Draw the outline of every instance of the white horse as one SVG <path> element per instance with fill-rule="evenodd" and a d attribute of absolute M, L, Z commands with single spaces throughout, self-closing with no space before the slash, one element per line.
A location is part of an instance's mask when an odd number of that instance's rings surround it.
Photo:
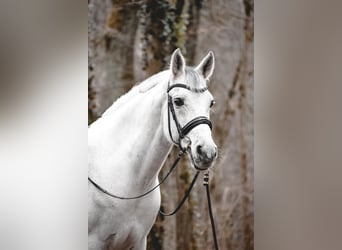
<path fill-rule="evenodd" d="M 119 99 L 95 122 L 89 127 L 88 136 L 88 148 L 89 176 L 96 184 L 116 195 L 130 197 L 144 193 L 158 184 L 158 174 L 166 158 L 174 144 L 182 144 L 185 138 L 191 141 L 190 148 L 188 154 L 193 166 L 200 170 L 204 170 L 210 167 L 217 156 L 217 148 L 211 136 L 211 124 L 209 120 L 210 108 L 214 103 L 213 97 L 207 90 L 207 83 L 214 70 L 214 56 L 211 51 L 196 68 L 186 67 L 184 58 L 178 48 L 171 56 L 170 70 L 166 70 L 152 76 L 135 87 Z M 95 250 L 113 249 L 118 250 L 123 249 L 146 250 L 146 238 L 156 218 L 160 205 L 160 193 L 159 188 L 142 198 L 131 200 L 122 200 L 111 197 L 99 190 L 93 183 L 89 182 L 88 235 L 88 249 Z M 185 132 L 181 130 L 189 121 L 193 121 Z"/>

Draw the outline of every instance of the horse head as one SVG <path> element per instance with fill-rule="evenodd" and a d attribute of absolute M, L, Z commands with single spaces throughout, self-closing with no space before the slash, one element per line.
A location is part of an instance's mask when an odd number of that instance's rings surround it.
<path fill-rule="evenodd" d="M 213 72 L 215 63 L 214 58 L 214 54 L 210 51 L 196 67 L 190 67 L 186 66 L 185 60 L 178 48 L 171 56 L 170 69 L 170 76 L 167 93 L 168 99 L 167 104 L 168 107 L 163 114 L 164 128 L 164 132 L 167 138 L 172 142 L 176 144 L 184 150 L 187 149 L 188 154 L 193 166 L 197 169 L 204 170 L 209 168 L 217 157 L 217 147 L 212 139 L 210 116 L 210 110 L 215 102 L 213 97 L 206 87 Z"/>

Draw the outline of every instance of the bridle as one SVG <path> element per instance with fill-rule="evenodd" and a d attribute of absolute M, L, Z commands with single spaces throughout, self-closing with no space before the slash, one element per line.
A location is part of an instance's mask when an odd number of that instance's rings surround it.
<path fill-rule="evenodd" d="M 191 144 L 191 140 L 187 137 L 186 137 L 189 132 L 197 126 L 203 124 L 205 124 L 209 126 L 212 131 L 212 124 L 210 120 L 206 117 L 204 116 L 200 116 L 195 118 L 191 120 L 182 127 L 181 126 L 177 118 L 173 102 L 173 99 L 169 93 L 174 88 L 183 88 L 196 93 L 202 93 L 208 90 L 207 87 L 197 89 L 193 88 L 191 88 L 187 85 L 179 83 L 174 84 L 170 86 L 170 80 L 168 83 L 167 96 L 168 94 L 168 125 L 169 135 L 174 144 L 175 144 L 184 152 L 186 151 L 188 146 Z M 175 140 L 172 135 L 170 114 L 171 112 L 172 118 L 176 126 L 178 134 L 178 141 Z M 183 138 L 187 138 L 188 141 L 186 147 L 183 147 L 182 142 Z M 199 170 L 202 170 L 198 168 L 196 168 L 198 167 L 194 164 L 195 168 Z"/>

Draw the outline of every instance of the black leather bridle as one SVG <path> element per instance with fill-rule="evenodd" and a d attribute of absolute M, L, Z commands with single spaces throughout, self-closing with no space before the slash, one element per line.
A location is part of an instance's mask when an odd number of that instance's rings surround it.
<path fill-rule="evenodd" d="M 184 88 L 190 91 L 197 93 L 202 93 L 206 91 L 207 91 L 207 87 L 201 88 L 200 89 L 190 88 L 188 85 L 177 83 L 170 86 L 170 82 L 169 81 L 167 90 L 168 98 L 168 125 L 169 135 L 171 139 L 183 152 L 187 149 L 183 147 L 181 143 L 182 141 L 191 130 L 197 126 L 203 124 L 205 124 L 209 126 L 212 131 L 212 124 L 210 120 L 206 117 L 204 116 L 200 116 L 195 118 L 191 120 L 182 127 L 179 122 L 176 115 L 172 97 L 170 96 L 169 92 L 174 88 Z M 174 140 L 171 130 L 171 125 L 170 112 L 177 129 L 178 135 L 178 142 Z"/>

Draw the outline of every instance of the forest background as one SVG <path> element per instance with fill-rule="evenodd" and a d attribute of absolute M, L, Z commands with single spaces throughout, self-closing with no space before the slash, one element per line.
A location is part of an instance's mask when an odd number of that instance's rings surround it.
<path fill-rule="evenodd" d="M 217 103 L 210 117 L 213 123 L 213 137 L 219 148 L 219 156 L 212 171 L 210 184 L 219 245 L 221 249 L 254 249 L 253 208 L 253 116 L 254 112 L 253 105 L 254 73 L 253 69 L 254 37 L 254 0 L 208 0 L 148 0 L 140 1 L 106 0 L 102 1 L 88 0 L 88 125 L 94 121 L 118 98 L 144 79 L 168 67 L 170 56 L 176 48 L 180 48 L 186 59 L 187 65 L 197 65 L 210 49 L 214 52 L 216 61 L 215 69 L 209 88 Z M 212 248 L 213 242 L 204 189 L 199 181 L 191 194 L 190 198 L 178 214 L 172 217 L 158 217 L 148 239 L 148 250 L 169 249 L 206 250 Z M 173 175 L 161 188 L 162 206 L 167 211 L 176 206 L 187 188 L 194 173 L 187 160 L 183 160 Z M 173 150 L 165 165 L 170 165 L 177 152 Z"/>

